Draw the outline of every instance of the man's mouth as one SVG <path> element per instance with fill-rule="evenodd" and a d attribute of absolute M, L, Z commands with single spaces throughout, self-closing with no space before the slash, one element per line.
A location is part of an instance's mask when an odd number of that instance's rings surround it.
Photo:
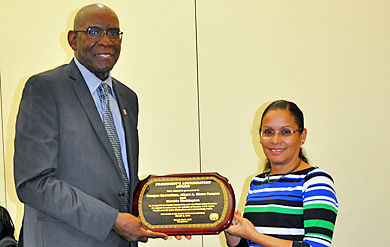
<path fill-rule="evenodd" d="M 97 56 L 105 58 L 108 58 L 114 56 L 112 54 L 102 53 L 98 54 L 95 55 Z"/>

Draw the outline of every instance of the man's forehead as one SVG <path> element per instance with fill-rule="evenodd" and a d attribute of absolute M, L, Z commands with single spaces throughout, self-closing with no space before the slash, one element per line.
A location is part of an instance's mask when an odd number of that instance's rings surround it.
<path fill-rule="evenodd" d="M 114 27 L 119 28 L 119 21 L 117 16 L 114 11 L 107 7 L 100 7 L 100 5 L 93 5 L 85 7 L 78 12 L 75 18 L 74 24 L 75 28 L 78 28 L 90 26 L 110 26 Z"/>

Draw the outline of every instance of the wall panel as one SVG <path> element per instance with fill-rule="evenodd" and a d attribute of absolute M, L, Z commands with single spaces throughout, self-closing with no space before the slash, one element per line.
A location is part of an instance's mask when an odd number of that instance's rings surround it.
<path fill-rule="evenodd" d="M 117 15 L 126 17 L 126 24 L 122 20 L 122 25 L 126 25 L 126 32 L 124 38 L 128 43 L 123 45 L 121 61 L 113 72 L 129 79 L 131 87 L 138 93 L 140 105 L 139 125 L 140 145 L 140 179 L 150 174 L 162 174 L 196 172 L 200 172 L 199 158 L 198 117 L 195 35 L 194 6 L 193 1 L 163 1 L 155 0 L 153 1 L 130 1 L 127 8 L 128 12 L 124 11 L 120 3 L 116 8 L 120 11 Z M 196 236 L 191 241 L 170 239 L 169 241 L 157 240 L 149 240 L 146 246 L 202 246 L 202 237 Z"/>
<path fill-rule="evenodd" d="M 140 105 L 139 125 L 140 143 L 140 177 L 144 178 L 149 174 L 199 172 L 199 152 L 196 69 L 194 5 L 192 1 L 176 1 L 167 2 L 157 1 L 108 1 L 104 2 L 117 13 L 124 33 L 121 56 L 112 74 L 137 92 Z M 72 28 L 74 15 L 80 7 L 90 3 L 90 1 L 36 1 L 32 2 L 19 0 L 13 1 L 3 0 L 0 4 L 1 13 L 0 20 L 7 28 L 8 32 L 1 32 L 1 65 L 3 89 L 5 141 L 6 145 L 5 163 L 8 207 L 19 230 L 23 213 L 23 207 L 16 197 L 13 181 L 12 163 L 14 130 L 16 115 L 22 90 L 27 79 L 32 75 L 70 61 L 73 56 L 66 39 L 67 31 Z M 150 240 L 146 246 L 180 246 L 184 243 L 174 240 Z M 189 246 L 201 246 L 202 237 L 195 237 L 191 242 L 185 244 Z M 0 190 L 5 190 L 1 184 Z"/>
<path fill-rule="evenodd" d="M 198 21 L 200 100 L 202 171 L 219 171 L 230 179 L 236 192 L 239 209 L 243 208 L 250 179 L 262 169 L 264 157 L 257 134 L 260 118 L 266 104 L 277 99 L 286 99 L 296 102 L 305 114 L 308 137 L 304 147 L 313 165 L 321 167 L 333 175 L 340 204 L 340 210 L 332 246 L 355 246 L 388 245 L 389 237 L 379 218 L 389 218 L 390 199 L 383 192 L 390 189 L 386 176 L 390 169 L 386 164 L 390 157 L 386 150 L 389 133 L 380 130 L 388 127 L 390 116 L 388 108 L 390 100 L 387 96 L 390 88 L 389 55 L 389 1 L 214 1 L 198 0 Z M 219 246 L 221 241 L 213 239 L 205 239 L 205 246 Z"/>

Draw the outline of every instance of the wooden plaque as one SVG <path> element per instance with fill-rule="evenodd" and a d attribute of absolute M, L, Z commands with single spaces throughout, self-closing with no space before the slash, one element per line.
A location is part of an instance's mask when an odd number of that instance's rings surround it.
<path fill-rule="evenodd" d="M 136 190 L 133 205 L 133 213 L 140 218 L 142 222 L 148 229 L 158 232 L 162 232 L 168 235 L 200 235 L 217 234 L 229 226 L 233 217 L 233 213 L 235 208 L 235 198 L 234 193 L 229 181 L 224 177 L 216 173 L 190 173 L 188 174 L 150 175 L 139 183 Z"/>

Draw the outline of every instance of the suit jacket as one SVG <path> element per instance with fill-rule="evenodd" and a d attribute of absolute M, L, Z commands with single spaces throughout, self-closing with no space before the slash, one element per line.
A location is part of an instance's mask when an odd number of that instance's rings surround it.
<path fill-rule="evenodd" d="M 97 109 L 86 83 L 73 60 L 71 63 L 31 77 L 26 83 L 19 108 L 16 125 L 14 168 L 16 190 L 19 198 L 25 205 L 23 224 L 23 242 L 26 247 L 48 246 L 52 247 L 71 246 L 103 246 L 107 247 L 128 246 L 137 246 L 137 242 L 129 244 L 111 230 L 119 211 L 124 212 L 124 188 L 115 154 Z M 121 112 L 124 126 L 130 177 L 131 203 L 138 180 L 138 155 L 139 151 L 137 123 L 138 119 L 138 100 L 135 92 L 113 78 L 113 86 Z"/>

